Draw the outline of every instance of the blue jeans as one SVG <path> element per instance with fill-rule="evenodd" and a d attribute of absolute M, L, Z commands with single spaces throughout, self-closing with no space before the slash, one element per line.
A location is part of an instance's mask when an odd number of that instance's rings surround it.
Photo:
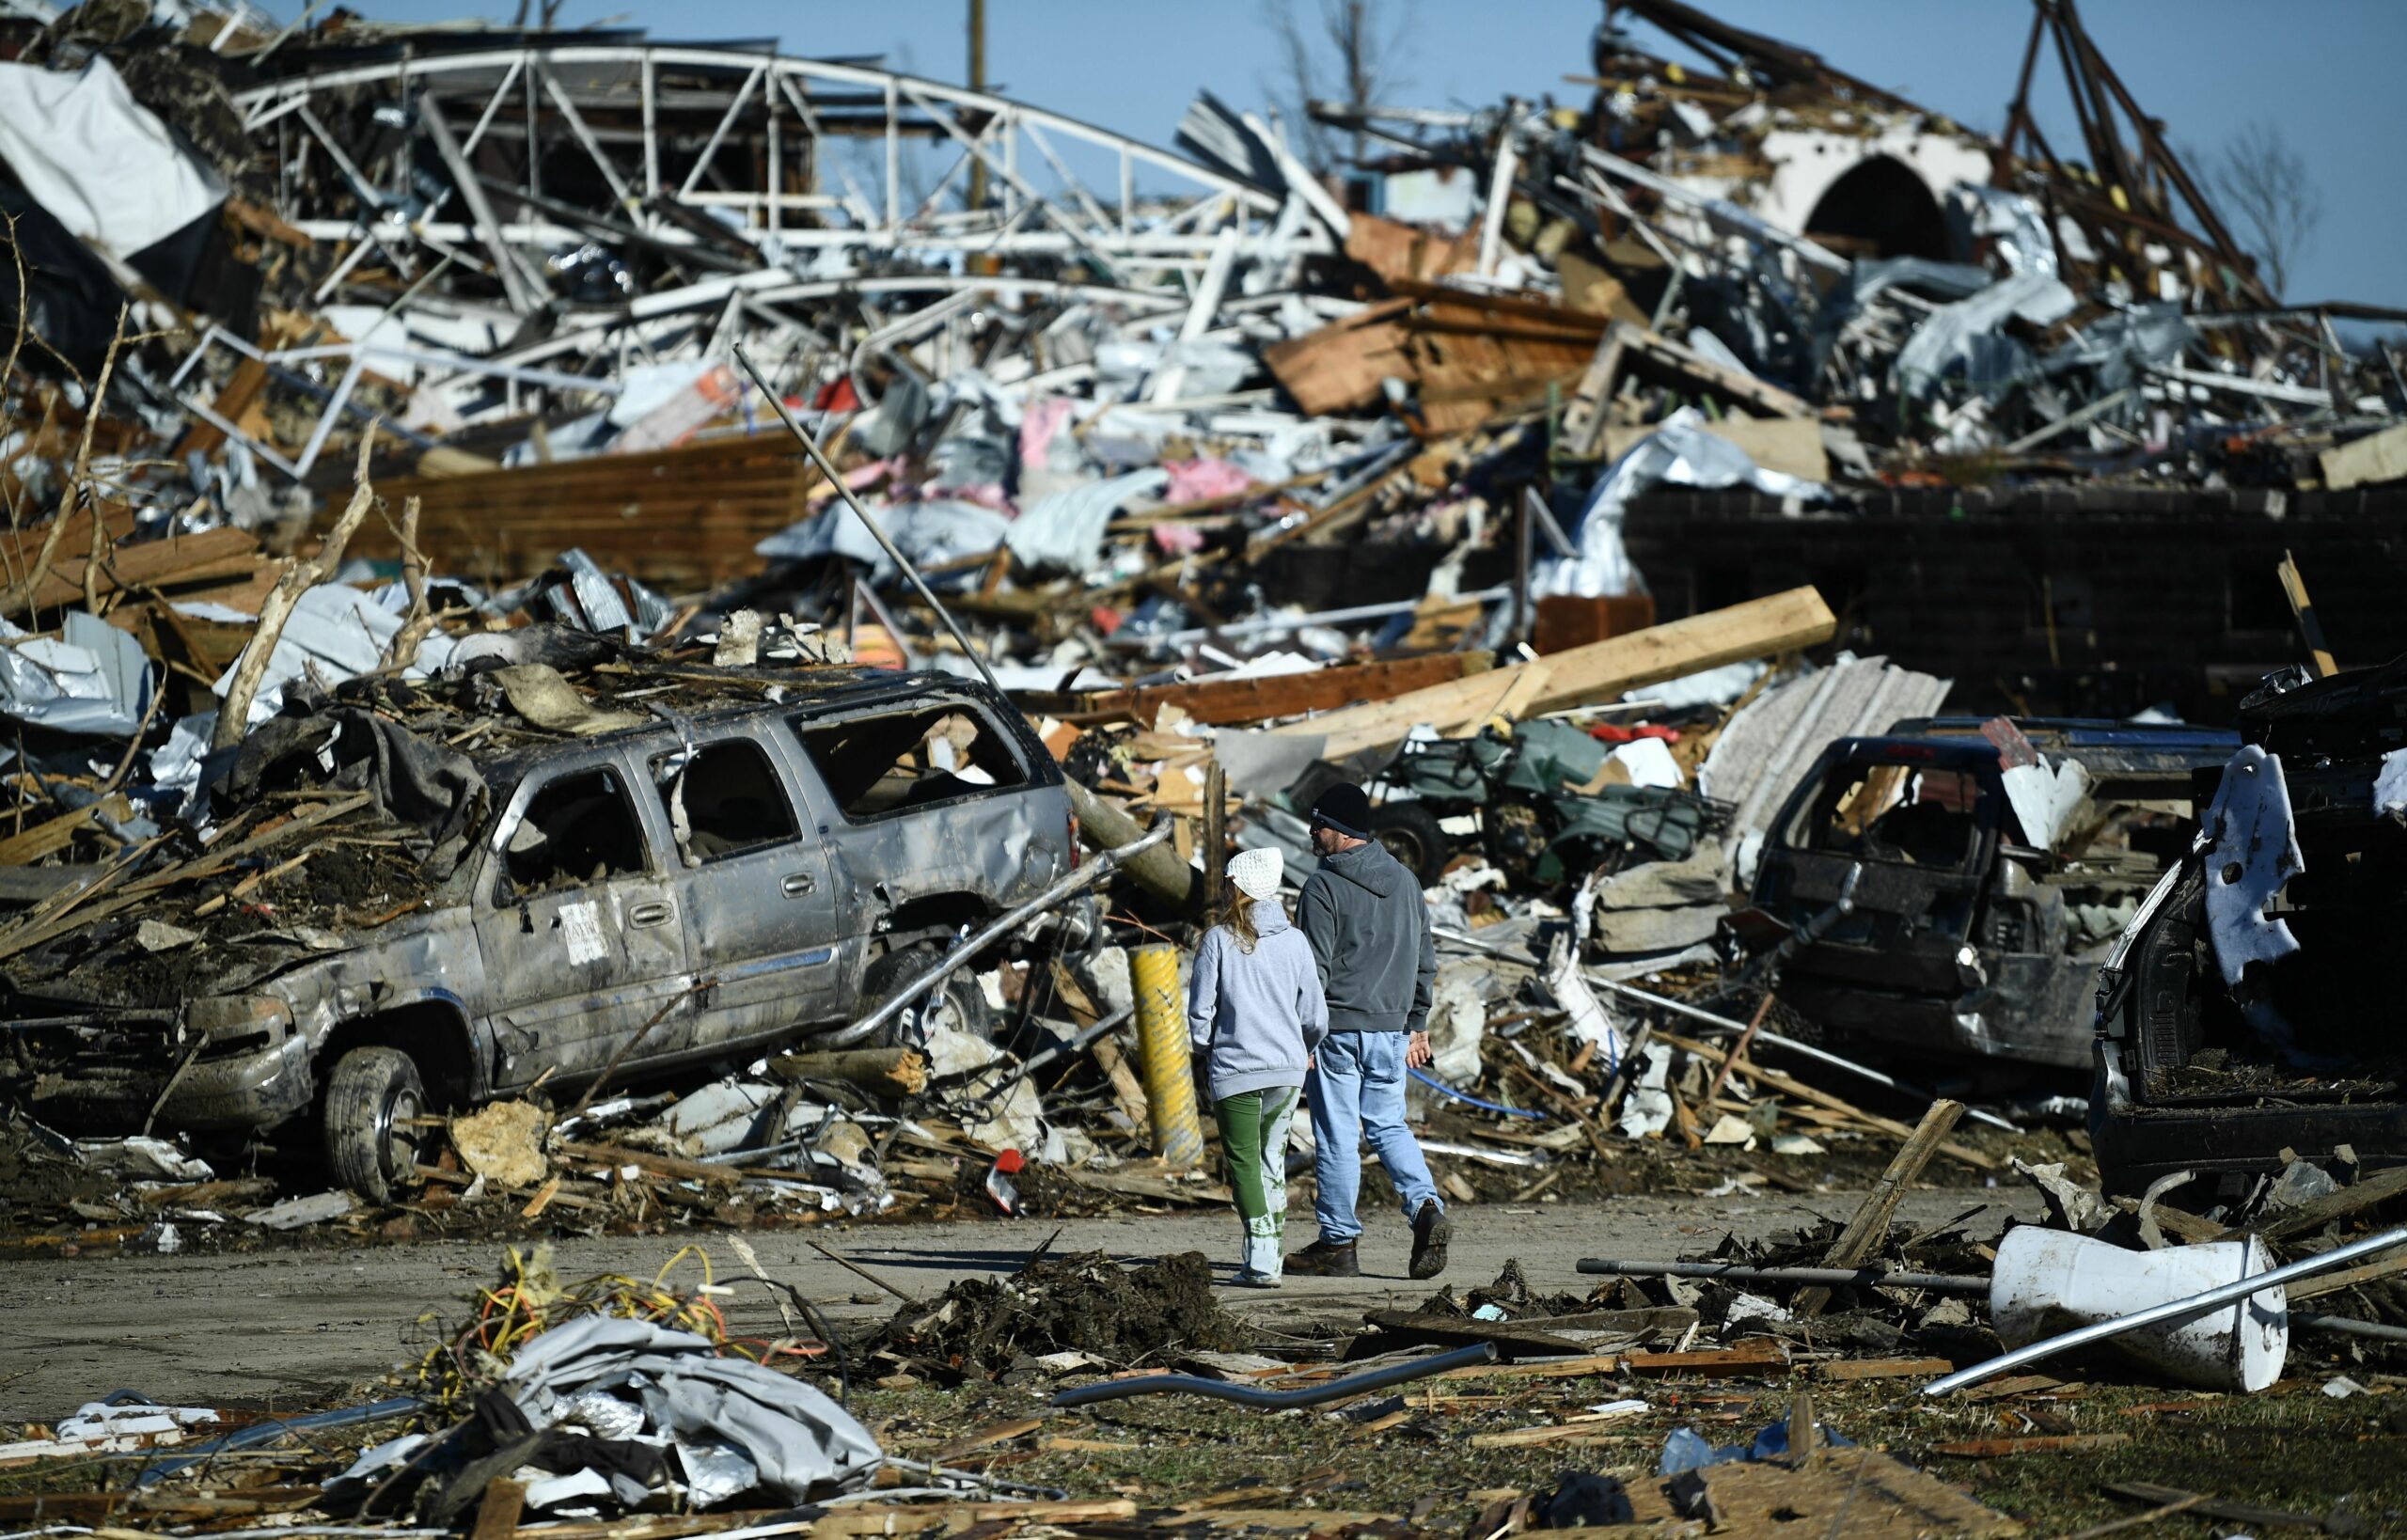
<path fill-rule="evenodd" d="M 1404 1215 L 1409 1222 L 1425 1202 L 1441 1202 L 1422 1152 L 1405 1123 L 1407 1032 L 1330 1032 L 1316 1048 L 1306 1082 L 1315 1145 L 1316 1215 L 1323 1241 L 1339 1244 L 1358 1238 L 1362 1229 L 1356 1213 L 1361 1183 L 1361 1145 L 1365 1136 L 1402 1198 Z"/>

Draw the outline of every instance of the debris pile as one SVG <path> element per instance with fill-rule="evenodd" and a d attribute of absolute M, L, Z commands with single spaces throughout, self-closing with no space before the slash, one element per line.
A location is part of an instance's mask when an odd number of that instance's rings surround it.
<path fill-rule="evenodd" d="M 1033 1260 L 1008 1278 L 958 1281 L 934 1303 L 905 1302 L 880 1331 L 873 1348 L 877 1356 L 951 1385 L 965 1377 L 991 1377 L 1031 1366 L 1054 1373 L 1133 1368 L 1199 1352 L 1231 1353 L 1251 1346 L 1252 1331 L 1222 1310 L 1214 1297 L 1211 1271 L 1201 1252 L 1173 1253 L 1147 1265 L 1127 1269 L 1100 1252 Z"/>

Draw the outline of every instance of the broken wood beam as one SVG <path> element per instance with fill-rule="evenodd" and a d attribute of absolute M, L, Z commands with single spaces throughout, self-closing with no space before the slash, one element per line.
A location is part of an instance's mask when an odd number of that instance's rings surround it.
<path fill-rule="evenodd" d="M 770 1073 L 790 1081 L 836 1080 L 889 1099 L 920 1093 L 927 1082 L 927 1063 L 923 1055 L 912 1047 L 891 1047 L 781 1054 L 769 1061 Z"/>
<path fill-rule="evenodd" d="M 1091 791 L 1072 778 L 1062 781 L 1078 820 L 1079 837 L 1090 848 L 1100 851 L 1120 848 L 1140 841 L 1147 832 L 1145 826 L 1113 802 Z M 1122 862 L 1120 870 L 1145 890 L 1175 906 L 1188 904 L 1194 882 L 1194 871 L 1169 844 L 1160 842 Z"/>
<path fill-rule="evenodd" d="M 1903 1124 L 1870 1113 L 1835 1095 L 1775 1071 L 1750 1062 L 1745 1073 L 1759 1085 L 1844 1115 L 1861 1124 L 1902 1139 L 1911 1139 L 1914 1131 Z M 1997 1158 L 1952 1140 L 1940 1144 L 1938 1153 L 1984 1172 L 2001 1171 L 2005 1163 Z M 1723 1053 L 1709 1045 L 1667 1031 L 1657 1032 L 1658 1039 L 1682 1051 L 1695 1054 L 1712 1063 L 1722 1062 Z"/>
<path fill-rule="evenodd" d="M 1887 1238 L 1890 1223 L 1908 1186 L 1921 1175 L 1965 1110 L 1963 1103 L 1945 1098 L 1935 1100 L 1823 1257 L 1823 1265 L 1852 1268 L 1862 1266 L 1878 1254 Z M 1817 1315 L 1832 1297 L 1830 1288 L 1815 1285 L 1801 1291 L 1791 1303 L 1791 1313 L 1806 1319 Z"/>
<path fill-rule="evenodd" d="M 1024 709 L 1077 723 L 1125 715 L 1150 730 L 1164 708 L 1173 706 L 1201 725 L 1235 725 L 1329 710 L 1463 679 L 1492 668 L 1492 653 L 1442 653 L 1247 679 L 1196 681 L 1180 684 L 1084 692 L 1022 693 L 1015 699 Z"/>
<path fill-rule="evenodd" d="M 1733 662 L 1746 661 L 1828 641 L 1836 634 L 1836 619 L 1815 589 L 1809 586 L 1546 655 L 1540 664 L 1521 664 L 1315 716 L 1271 731 L 1287 734 L 1316 734 L 1327 739 L 1322 758 L 1334 761 L 1361 750 L 1397 743 L 1415 727 L 1426 724 L 1439 731 L 1475 726 L 1494 713 L 1500 701 L 1511 699 L 1518 715 L 1533 716 L 1594 704 L 1636 688 Z M 1523 699 L 1517 688 L 1528 672 L 1542 668 L 1540 684 Z"/>
<path fill-rule="evenodd" d="M 1365 1311 L 1362 1320 L 1390 1335 L 1390 1346 L 1393 1338 L 1451 1347 L 1490 1343 L 1506 1351 L 1534 1355 L 1576 1356 L 1585 1352 L 1585 1345 L 1543 1330 L 1546 1321 L 1491 1321 L 1396 1310 Z M 1378 1342 L 1375 1337 L 1357 1342 Z"/>

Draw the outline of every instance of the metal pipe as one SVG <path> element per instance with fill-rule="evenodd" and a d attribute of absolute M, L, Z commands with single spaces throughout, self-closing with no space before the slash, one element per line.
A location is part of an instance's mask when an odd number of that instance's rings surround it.
<path fill-rule="evenodd" d="M 1465 1367 L 1493 1362 L 1499 1356 L 1495 1343 L 1483 1343 L 1299 1390 L 1281 1391 L 1188 1375 L 1153 1375 L 1106 1381 L 1061 1391 L 1050 1402 L 1054 1407 L 1072 1407 L 1155 1393 L 1188 1392 L 1264 1409 L 1283 1409 L 1312 1406 Z"/>
<path fill-rule="evenodd" d="M 943 958 L 903 984 L 870 1014 L 833 1034 L 810 1040 L 814 1050 L 847 1047 L 867 1039 L 895 1015 L 960 966 L 963 961 L 1026 920 L 1077 892 L 1098 883 L 1124 861 L 1168 840 L 1173 825 L 1165 820 L 1139 841 L 1099 854 L 1030 900 L 995 919 L 950 950 Z"/>
<path fill-rule="evenodd" d="M 1612 1277 L 1643 1277 L 1662 1276 L 1742 1282 L 1780 1283 L 1829 1287 L 1896 1287 L 1986 1297 L 1991 1285 L 1989 1277 L 1891 1271 L 1874 1267 L 1764 1266 L 1707 1262 L 1643 1261 L 1582 1259 L 1576 1265 L 1578 1273 Z"/>
<path fill-rule="evenodd" d="M 2084 1327 L 2023 1346 L 1927 1384 L 1922 1392 L 1928 1396 L 1943 1395 L 2022 1365 L 2147 1326 L 2199 1314 L 2214 1307 L 2242 1299 L 2274 1286 L 2332 1270 L 2348 1262 L 2407 1244 L 2407 1227 L 2386 1231 L 2324 1253 L 2193 1295 L 2133 1312 L 2130 1314 Z"/>
<path fill-rule="evenodd" d="M 1991 1283 L 1988 1277 L 1804 1266 L 1754 1266 L 1733 1264 L 1584 1259 L 1576 1264 L 1579 1273 L 1613 1277 L 1664 1276 L 1738 1282 L 1757 1282 L 1839 1287 L 1896 1287 L 1971 1296 L 1987 1296 Z M 2407 1342 L 2407 1328 L 2321 1313 L 2291 1312 L 2287 1318 L 2292 1328 L 2338 1333 L 2393 1342 Z"/>
<path fill-rule="evenodd" d="M 1133 1002 L 1109 1013 L 1064 1044 L 1056 1044 L 1040 1051 L 1026 1061 L 985 1092 L 988 1098 L 999 1095 L 1023 1079 L 1054 1062 L 1083 1053 L 1104 1035 L 1133 1014 L 1136 1008 Z"/>
<path fill-rule="evenodd" d="M 913 586 L 922 602 L 928 605 L 988 684 L 999 695 L 1003 690 L 987 662 L 924 582 L 917 568 L 905 557 L 883 527 L 856 496 L 818 444 L 787 410 L 781 396 L 772 389 L 740 345 L 731 349 L 733 357 L 762 393 L 779 418 L 799 442 L 828 482 Z"/>

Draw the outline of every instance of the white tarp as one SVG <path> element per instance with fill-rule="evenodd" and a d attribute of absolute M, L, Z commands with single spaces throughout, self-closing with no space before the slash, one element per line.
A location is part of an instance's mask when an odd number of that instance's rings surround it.
<path fill-rule="evenodd" d="M 20 64 L 0 64 L 0 154 L 33 197 L 71 232 L 122 259 L 132 256 L 186 227 L 223 200 L 227 189 L 212 170 L 191 158 L 159 118 L 135 102 L 107 59 L 96 56 L 79 72 L 52 71 Z"/>
<path fill-rule="evenodd" d="M 1621 534 L 1625 511 L 1630 501 L 1661 483 L 1717 489 L 1745 484 L 1772 496 L 1820 497 L 1825 490 L 1820 483 L 1761 468 L 1736 444 L 1705 430 L 1705 416 L 1693 407 L 1683 407 L 1613 463 L 1596 484 L 1574 534 L 1579 555 L 1552 562 L 1541 573 L 1535 588 L 1541 595 L 1607 596 L 1645 591 L 1643 580 L 1630 562 Z"/>

